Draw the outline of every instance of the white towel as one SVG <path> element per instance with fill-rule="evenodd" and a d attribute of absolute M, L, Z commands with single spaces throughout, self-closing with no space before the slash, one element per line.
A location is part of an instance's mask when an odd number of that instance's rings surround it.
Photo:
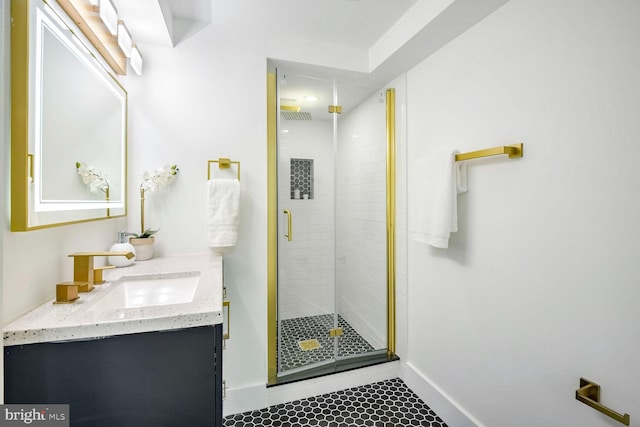
<path fill-rule="evenodd" d="M 207 205 L 208 225 L 208 245 L 213 248 L 234 246 L 237 241 L 239 219 L 240 183 L 238 179 L 213 179 L 208 181 Z"/>
<path fill-rule="evenodd" d="M 410 236 L 412 240 L 428 244 L 438 248 L 448 248 L 450 233 L 458 231 L 457 210 L 457 194 L 467 191 L 466 172 L 466 162 L 455 162 L 456 150 L 449 150 L 416 159 L 414 164 L 412 200 L 412 222 Z"/>

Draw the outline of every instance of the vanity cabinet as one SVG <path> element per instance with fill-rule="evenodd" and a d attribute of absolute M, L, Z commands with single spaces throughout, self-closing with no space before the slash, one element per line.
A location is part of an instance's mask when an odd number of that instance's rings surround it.
<path fill-rule="evenodd" d="M 99 427 L 152 426 L 222 426 L 222 324 L 181 329 L 118 335 L 92 339 L 5 346 L 4 354 L 5 403 L 69 404 L 71 425 Z"/>

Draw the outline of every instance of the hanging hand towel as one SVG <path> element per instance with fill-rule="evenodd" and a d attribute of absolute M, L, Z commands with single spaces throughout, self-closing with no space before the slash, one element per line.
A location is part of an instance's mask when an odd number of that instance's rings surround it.
<path fill-rule="evenodd" d="M 213 179 L 208 181 L 208 197 L 207 204 L 208 226 L 208 243 L 211 248 L 236 246 L 239 220 L 240 183 L 237 179 Z"/>
<path fill-rule="evenodd" d="M 417 159 L 414 166 L 412 201 L 412 223 L 410 235 L 412 240 L 428 244 L 437 248 L 448 248 L 450 233 L 458 231 L 457 216 L 457 194 L 467 192 L 466 173 L 466 162 L 455 162 L 456 149 L 437 153 Z"/>

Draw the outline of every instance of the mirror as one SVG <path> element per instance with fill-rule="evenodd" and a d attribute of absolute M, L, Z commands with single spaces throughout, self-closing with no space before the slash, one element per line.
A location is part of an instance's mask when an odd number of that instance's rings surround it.
<path fill-rule="evenodd" d="M 11 15 L 13 23 L 11 37 L 12 112 L 11 159 L 11 231 L 23 231 L 73 223 L 126 215 L 126 152 L 127 92 L 76 34 L 81 34 L 72 24 L 68 24 L 61 17 L 69 21 L 59 7 L 54 9 L 42 0 L 12 0 Z"/>

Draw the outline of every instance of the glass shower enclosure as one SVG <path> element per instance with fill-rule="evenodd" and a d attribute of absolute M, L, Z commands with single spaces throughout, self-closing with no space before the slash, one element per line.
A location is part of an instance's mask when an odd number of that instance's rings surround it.
<path fill-rule="evenodd" d="M 386 361 L 395 357 L 388 341 L 395 323 L 390 317 L 393 298 L 389 288 L 393 273 L 390 269 L 389 222 L 389 154 L 389 106 L 389 91 L 372 88 L 352 76 L 306 69 L 302 73 L 294 67 L 280 67 L 272 74 L 271 121 L 276 121 L 271 150 L 275 182 L 270 192 L 275 212 L 272 216 L 276 255 L 271 271 L 275 283 L 270 283 L 269 384 L 278 384 Z"/>

